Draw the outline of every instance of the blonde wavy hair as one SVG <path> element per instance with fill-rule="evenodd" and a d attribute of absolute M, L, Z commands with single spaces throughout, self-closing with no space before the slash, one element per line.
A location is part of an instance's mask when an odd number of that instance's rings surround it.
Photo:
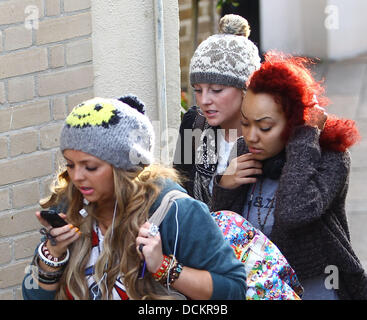
<path fill-rule="evenodd" d="M 161 187 L 158 180 L 168 178 L 179 183 L 179 178 L 175 170 L 157 165 L 150 165 L 137 172 L 129 172 L 113 167 L 115 198 L 117 202 L 117 207 L 114 225 L 109 227 L 104 237 L 104 248 L 95 265 L 95 279 L 97 283 L 102 279 L 104 272 L 107 272 L 107 286 L 101 285 L 102 299 L 110 297 L 116 279 L 119 275 L 123 275 L 123 281 L 130 299 L 173 299 L 165 293 L 157 293 L 156 284 L 151 276 L 146 276 L 142 279 L 138 279 L 140 260 L 136 251 L 136 239 L 139 227 L 147 220 L 150 207 L 158 197 Z M 88 209 L 88 218 L 82 218 L 78 212 L 83 206 L 83 197 L 73 184 L 65 168 L 63 168 L 57 176 L 51 190 L 51 196 L 46 199 L 39 201 L 42 207 L 47 208 L 63 201 L 68 203 L 67 216 L 67 221 L 80 229 L 82 233 L 81 237 L 69 246 L 70 254 L 70 259 L 61 279 L 59 289 L 56 295 L 56 299 L 68 299 L 67 290 L 76 299 L 89 299 L 89 292 L 85 275 L 85 268 L 90 256 L 92 241 L 92 224 L 97 215 L 98 208 L 96 204 L 89 204 Z"/>

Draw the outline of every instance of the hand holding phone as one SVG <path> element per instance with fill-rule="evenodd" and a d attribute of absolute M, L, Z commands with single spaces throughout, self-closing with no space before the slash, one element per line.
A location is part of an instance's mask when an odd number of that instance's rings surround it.
<path fill-rule="evenodd" d="M 51 210 L 42 210 L 40 213 L 41 217 L 45 220 L 54 228 L 62 227 L 63 226 L 68 224 L 64 219 L 59 216 L 55 211 Z"/>
<path fill-rule="evenodd" d="M 64 255 L 67 250 L 69 245 L 78 239 L 82 234 L 79 228 L 65 221 L 66 215 L 62 213 L 58 213 L 53 210 L 44 210 L 36 212 L 36 216 L 44 227 L 40 229 L 40 234 L 47 236 L 46 245 L 52 256 L 56 257 L 60 257 Z M 49 227 L 50 224 L 52 228 Z"/>

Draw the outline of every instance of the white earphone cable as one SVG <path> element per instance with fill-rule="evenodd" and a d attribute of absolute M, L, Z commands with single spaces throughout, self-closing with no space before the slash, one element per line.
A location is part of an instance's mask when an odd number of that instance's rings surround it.
<path fill-rule="evenodd" d="M 178 239 L 179 230 L 178 215 L 178 206 L 175 200 L 172 201 L 174 202 L 176 209 L 175 215 L 176 225 L 176 232 L 174 248 L 173 252 L 173 256 L 177 257 L 176 256 L 176 252 Z M 171 268 L 173 267 L 173 263 L 174 261 L 172 260 L 169 266 L 168 270 L 168 274 L 166 282 L 168 290 L 169 292 L 170 290 L 170 285 L 169 287 L 170 281 L 169 276 Z"/>

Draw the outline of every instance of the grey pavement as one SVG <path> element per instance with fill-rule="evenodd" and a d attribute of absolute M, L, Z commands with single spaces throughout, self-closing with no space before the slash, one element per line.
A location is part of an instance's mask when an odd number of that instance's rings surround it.
<path fill-rule="evenodd" d="M 347 199 L 346 209 L 351 235 L 352 245 L 367 272 L 367 212 L 366 208 L 367 202 L 367 164 L 366 158 L 367 154 L 367 54 L 351 59 L 340 61 L 323 61 L 313 67 L 318 79 L 324 79 L 326 88 L 326 95 L 331 99 L 331 105 L 327 108 L 327 112 L 343 117 L 355 120 L 362 138 L 361 141 L 350 149 L 352 161 L 351 165 L 350 184 Z"/>

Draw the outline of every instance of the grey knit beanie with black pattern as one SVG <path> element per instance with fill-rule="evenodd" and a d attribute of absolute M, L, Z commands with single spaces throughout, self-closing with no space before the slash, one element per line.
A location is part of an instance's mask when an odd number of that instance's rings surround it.
<path fill-rule="evenodd" d="M 192 86 L 199 83 L 221 84 L 242 89 L 246 87 L 246 82 L 251 74 L 260 67 L 260 59 L 258 49 L 254 43 L 248 39 L 250 32 L 250 28 L 246 19 L 237 15 L 225 15 L 219 22 L 220 34 L 213 35 L 209 37 L 200 44 L 196 50 L 191 60 L 190 67 L 190 81 Z"/>

